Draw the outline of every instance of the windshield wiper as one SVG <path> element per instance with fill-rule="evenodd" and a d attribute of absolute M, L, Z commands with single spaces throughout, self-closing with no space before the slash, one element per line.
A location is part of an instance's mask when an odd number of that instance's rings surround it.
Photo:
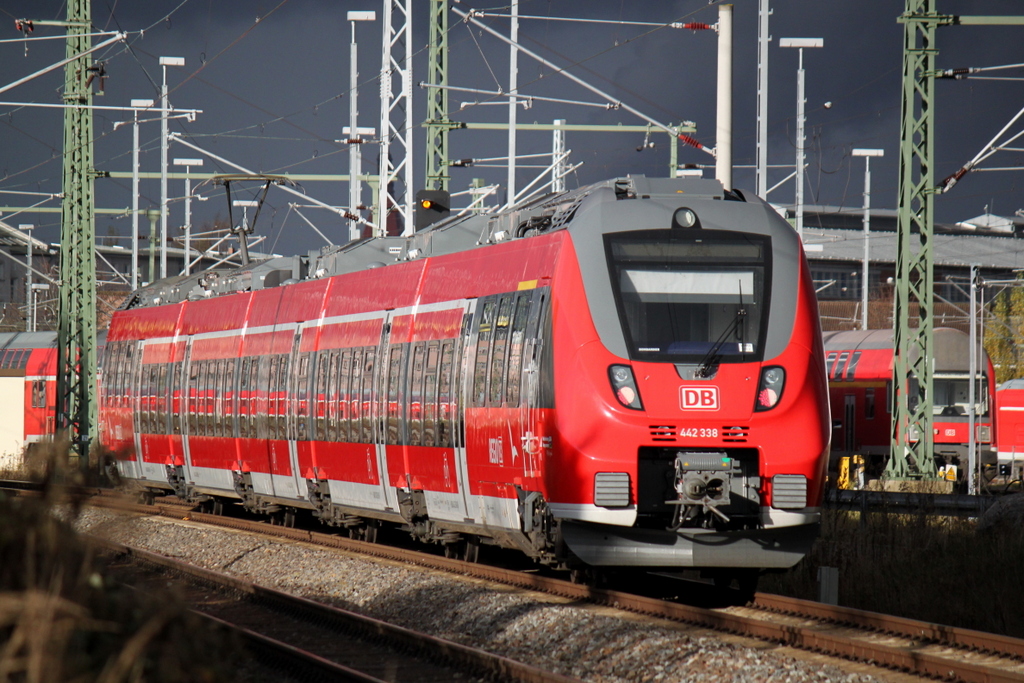
<path fill-rule="evenodd" d="M 741 353 L 743 352 L 742 336 L 744 328 L 742 324 L 747 314 L 742 301 L 742 288 L 740 284 L 739 299 L 739 304 L 732 322 L 726 328 L 699 363 L 698 367 L 694 374 L 695 378 L 705 379 L 710 377 L 719 363 L 721 356 L 719 352 L 729 335 L 738 330 L 741 340 L 739 346 Z"/>

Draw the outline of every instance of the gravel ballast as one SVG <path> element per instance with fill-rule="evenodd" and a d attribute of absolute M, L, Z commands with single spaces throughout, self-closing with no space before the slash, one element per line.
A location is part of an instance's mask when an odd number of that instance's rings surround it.
<path fill-rule="evenodd" d="M 359 558 L 309 545 L 160 518 L 132 517 L 101 509 L 85 509 L 75 524 L 81 531 L 356 612 L 594 683 L 645 682 L 776 682 L 797 683 L 827 681 L 866 683 L 881 680 L 866 673 L 852 673 L 811 658 L 794 658 L 767 644 L 750 646 L 708 635 L 706 631 L 666 622 L 656 622 L 621 612 L 445 574 Z"/>

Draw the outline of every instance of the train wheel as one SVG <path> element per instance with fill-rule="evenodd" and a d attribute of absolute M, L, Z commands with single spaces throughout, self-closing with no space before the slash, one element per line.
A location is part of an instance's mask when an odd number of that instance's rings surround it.
<path fill-rule="evenodd" d="M 289 528 L 294 528 L 296 521 L 296 511 L 290 508 L 285 510 L 282 514 L 282 526 Z"/>
<path fill-rule="evenodd" d="M 459 541 L 443 544 L 444 557 L 448 559 L 458 559 L 465 555 L 465 543 L 460 539 Z"/>
<path fill-rule="evenodd" d="M 739 601 L 744 604 L 753 600 L 757 588 L 759 577 L 759 572 L 755 569 L 749 570 L 737 570 L 733 572 L 721 574 L 714 577 L 714 582 L 715 586 L 720 588 L 734 590 L 738 593 Z"/>
<path fill-rule="evenodd" d="M 365 528 L 363 540 L 369 543 L 376 543 L 377 539 L 379 526 L 377 522 L 372 521 L 367 523 Z"/>
<path fill-rule="evenodd" d="M 472 563 L 476 563 L 479 561 L 480 541 L 475 537 L 468 537 L 465 541 L 465 550 L 463 556 L 464 561 Z"/>
<path fill-rule="evenodd" d="M 570 570 L 569 574 L 571 583 L 590 586 L 597 586 L 599 580 L 599 576 L 596 570 L 591 567 L 577 567 Z"/>

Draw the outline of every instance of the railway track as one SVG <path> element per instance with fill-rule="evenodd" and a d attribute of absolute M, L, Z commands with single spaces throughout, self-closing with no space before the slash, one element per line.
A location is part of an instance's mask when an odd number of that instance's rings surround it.
<path fill-rule="evenodd" d="M 95 504 L 132 512 L 181 519 L 321 545 L 408 564 L 412 564 L 639 613 L 749 637 L 930 678 L 955 681 L 979 682 L 1024 681 L 1024 640 L 797 599 L 759 593 L 750 605 L 715 609 L 702 608 L 624 592 L 596 588 L 538 574 L 465 562 L 410 550 L 366 543 L 333 535 L 202 513 L 177 504 L 159 501 L 152 505 L 133 504 L 106 494 L 94 499 Z"/>
<path fill-rule="evenodd" d="M 166 584 L 168 575 L 173 576 L 176 584 L 186 586 L 182 596 L 193 610 L 235 632 L 261 666 L 279 671 L 292 680 L 353 681 L 363 683 L 398 681 L 414 683 L 449 683 L 455 681 L 503 681 L 529 683 L 578 683 L 577 679 L 559 675 L 482 651 L 299 597 L 139 549 L 99 539 L 93 541 L 125 561 L 112 567 L 115 578 L 131 585 Z"/>

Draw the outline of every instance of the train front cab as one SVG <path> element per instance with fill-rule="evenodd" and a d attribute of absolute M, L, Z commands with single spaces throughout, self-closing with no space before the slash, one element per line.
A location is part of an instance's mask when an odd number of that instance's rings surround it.
<path fill-rule="evenodd" d="M 1024 479 L 1024 379 L 1011 379 L 999 385 L 996 394 L 997 433 L 997 456 L 996 483 L 1006 484 Z"/>
<path fill-rule="evenodd" d="M 759 202 L 671 196 L 605 202 L 575 220 L 573 225 L 600 226 L 601 235 L 573 233 L 572 258 L 561 258 L 553 299 L 557 426 L 560 458 L 553 471 L 573 474 L 549 483 L 551 504 L 569 549 L 587 564 L 601 566 L 660 566 L 676 568 L 786 568 L 800 560 L 817 534 L 829 442 L 827 397 L 816 299 L 795 233 L 772 210 Z"/>

